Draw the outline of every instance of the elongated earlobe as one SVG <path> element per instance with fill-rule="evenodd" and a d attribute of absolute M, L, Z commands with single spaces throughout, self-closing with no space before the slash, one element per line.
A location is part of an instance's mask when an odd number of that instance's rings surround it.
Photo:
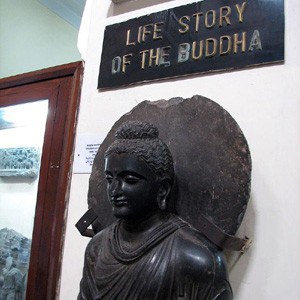
<path fill-rule="evenodd" d="M 158 202 L 158 205 L 159 209 L 163 211 L 166 210 L 166 199 L 162 199 L 162 200 Z"/>
<path fill-rule="evenodd" d="M 164 179 L 160 184 L 159 191 L 158 189 L 157 201 L 159 209 L 163 211 L 166 210 L 167 203 L 167 199 L 170 193 L 171 189 L 171 185 L 169 180 L 168 179 Z"/>

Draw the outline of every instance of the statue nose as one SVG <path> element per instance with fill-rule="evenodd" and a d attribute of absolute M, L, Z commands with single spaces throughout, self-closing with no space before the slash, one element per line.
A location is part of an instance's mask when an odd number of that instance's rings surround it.
<path fill-rule="evenodd" d="M 113 197 L 120 196 L 118 195 L 122 194 L 121 182 L 120 181 L 115 179 L 115 181 L 114 179 L 110 185 L 109 192 L 110 190 L 110 196 Z"/>

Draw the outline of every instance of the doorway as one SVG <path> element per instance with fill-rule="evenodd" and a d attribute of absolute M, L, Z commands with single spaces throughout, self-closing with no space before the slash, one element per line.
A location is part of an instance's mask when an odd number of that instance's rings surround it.
<path fill-rule="evenodd" d="M 34 210 L 32 214 L 33 226 L 32 236 L 28 237 L 29 233 L 22 235 L 17 242 L 16 234 L 12 235 L 14 242 L 8 240 L 2 248 L 0 239 L 0 259 L 5 260 L 7 267 L 17 269 L 22 276 L 24 291 L 18 294 L 19 299 L 25 299 L 25 290 L 27 299 L 55 299 L 58 294 L 64 232 L 68 201 L 68 191 L 76 125 L 76 119 L 79 102 L 81 81 L 83 69 L 81 61 L 52 68 L 20 75 L 0 80 L 0 109 L 4 113 L 10 110 L 14 111 L 15 121 L 10 121 L 6 116 L 7 127 L 0 130 L 3 136 L 7 136 L 8 144 L 0 145 L 0 154 L 7 163 L 0 165 L 0 175 L 3 182 L 10 184 L 8 189 L 12 194 L 20 185 L 27 188 L 31 185 L 36 185 L 36 198 L 34 204 L 30 203 Z M 25 212 L 29 205 L 26 204 L 26 196 L 19 191 L 19 202 L 13 202 L 17 197 L 4 196 L 1 203 L 6 209 L 6 217 L 8 225 L 21 231 L 31 222 L 26 220 L 27 216 Z M 29 126 L 29 139 L 25 136 L 25 125 L 16 124 L 22 120 L 26 123 L 34 122 L 35 119 L 40 119 L 42 112 L 33 108 L 37 106 L 46 108 L 46 115 L 44 124 Z M 40 148 L 30 140 L 37 138 L 36 130 L 39 126 L 42 130 Z M 28 267 L 26 270 L 26 252 L 28 257 Z M 25 143 L 19 142 L 25 137 Z M 16 205 L 10 210 L 10 205 Z M 0 269 L 0 276 L 4 276 Z M 38 168 L 37 174 L 33 173 Z M 11 133 L 18 131 L 16 135 Z M 29 106 L 29 110 L 24 109 Z"/>

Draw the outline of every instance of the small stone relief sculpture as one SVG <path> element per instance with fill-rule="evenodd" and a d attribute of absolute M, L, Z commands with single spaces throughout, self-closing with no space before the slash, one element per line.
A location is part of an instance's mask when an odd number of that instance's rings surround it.
<path fill-rule="evenodd" d="M 27 282 L 27 278 L 29 263 L 31 243 L 31 240 L 27 238 L 21 234 L 12 229 L 2 228 L 0 231 L 0 300 L 20 300 L 25 299 L 25 294 Z"/>
<path fill-rule="evenodd" d="M 29 177 L 33 178 L 38 176 L 39 172 L 40 164 L 40 151 L 38 148 L 31 147 L 27 148 L 6 148 L 0 149 L 0 176 L 5 177 L 12 176 L 25 177 Z"/>
<path fill-rule="evenodd" d="M 1 280 L 2 282 L 0 290 L 0 300 L 23 300 L 24 284 L 24 277 L 17 265 L 18 259 L 18 248 L 13 248 L 12 251 L 12 256 L 8 256 L 5 261 L 5 266 L 2 270 L 2 276 Z"/>

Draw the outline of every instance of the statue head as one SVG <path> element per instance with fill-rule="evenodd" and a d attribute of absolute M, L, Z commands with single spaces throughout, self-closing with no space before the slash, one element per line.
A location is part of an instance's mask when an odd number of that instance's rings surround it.
<path fill-rule="evenodd" d="M 154 213 L 158 210 L 164 210 L 166 207 L 166 202 L 172 186 L 174 178 L 174 172 L 172 155 L 164 142 L 158 138 L 159 133 L 157 128 L 150 123 L 136 122 L 124 122 L 116 132 L 116 140 L 110 145 L 105 154 L 105 172 L 108 183 L 107 189 L 109 198 L 112 204 L 113 210 L 116 217 L 127 219 L 137 219 L 145 217 L 148 214 Z"/>

